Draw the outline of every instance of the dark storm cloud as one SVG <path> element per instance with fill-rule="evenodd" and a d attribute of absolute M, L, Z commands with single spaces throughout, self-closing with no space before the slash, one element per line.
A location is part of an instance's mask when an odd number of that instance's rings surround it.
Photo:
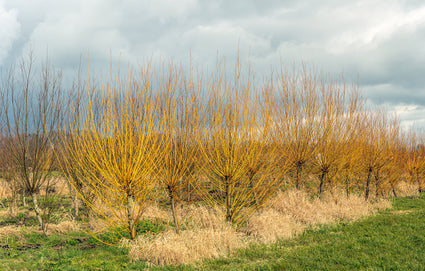
<path fill-rule="evenodd" d="M 0 0 L 0 64 L 8 65 L 29 48 L 33 48 L 35 54 L 43 56 L 48 50 L 49 60 L 69 73 L 79 65 L 81 57 L 86 58 L 90 53 L 90 65 L 94 68 L 106 67 L 119 59 L 124 63 L 136 64 L 146 58 L 171 58 L 188 62 L 189 54 L 197 64 L 214 65 L 217 51 L 231 60 L 238 49 L 242 57 L 248 56 L 253 67 L 259 73 L 268 72 L 271 65 L 288 64 L 306 62 L 332 73 L 344 72 L 345 78 L 358 80 L 367 97 L 374 103 L 387 103 L 404 114 L 406 123 L 410 122 L 423 111 L 421 106 L 425 106 L 425 13 L 425 4 L 421 1 L 394 0 L 346 1 L 329 0 L 325 1 L 279 1 L 275 0 L 257 1 L 238 0 L 230 1 L 185 0 L 177 1 L 169 0 L 143 1 L 131 0 L 90 0 L 68 1 L 41 0 L 37 1 L 15 0 Z"/>

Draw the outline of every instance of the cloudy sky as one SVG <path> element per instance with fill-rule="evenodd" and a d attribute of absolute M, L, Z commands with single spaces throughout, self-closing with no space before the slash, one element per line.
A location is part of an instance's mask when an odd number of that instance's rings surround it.
<path fill-rule="evenodd" d="M 122 63 L 137 64 L 148 58 L 161 58 L 187 62 L 190 56 L 197 64 L 214 65 L 217 53 L 228 58 L 234 57 L 239 45 L 241 58 L 248 57 L 256 73 L 267 73 L 272 65 L 299 63 L 303 62 L 314 65 L 327 72 L 334 73 L 343 72 L 346 78 L 358 80 L 362 90 L 371 103 L 387 105 L 390 109 L 398 112 L 404 126 L 413 124 L 425 128 L 425 2 L 421 0 L 367 0 L 363 1 L 315 0 L 261 0 L 105 0 L 0 0 L 0 66 L 8 66 L 30 48 L 39 56 L 45 56 L 47 51 L 50 61 L 65 71 L 73 71 L 78 67 L 81 57 L 86 58 L 90 54 L 90 66 L 107 67 L 111 57 L 115 60 L 120 57 Z"/>

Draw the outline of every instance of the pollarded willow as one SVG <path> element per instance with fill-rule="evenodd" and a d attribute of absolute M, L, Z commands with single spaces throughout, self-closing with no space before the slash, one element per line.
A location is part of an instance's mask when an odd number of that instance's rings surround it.
<path fill-rule="evenodd" d="M 154 175 L 154 170 L 158 165 L 158 153 L 161 143 L 156 134 L 155 125 L 157 121 L 156 108 L 156 102 L 151 95 L 151 71 L 148 64 L 140 73 L 139 77 L 133 77 L 131 71 L 123 81 L 111 74 L 108 82 L 102 85 L 100 100 L 96 101 L 90 94 L 90 85 L 88 93 L 88 105 L 81 114 L 74 114 L 64 135 L 64 151 L 68 156 L 62 165 L 67 176 L 76 179 L 84 185 L 94 197 L 89 197 L 81 192 L 79 195 L 93 213 L 105 221 L 113 228 L 124 227 L 133 240 L 137 234 L 137 225 L 145 208 L 151 198 L 155 182 Z"/>
<path fill-rule="evenodd" d="M 271 143 L 272 109 L 271 101 L 267 95 L 263 95 L 262 100 L 256 95 L 256 91 L 251 84 L 251 75 L 243 82 L 240 73 L 240 66 L 236 63 L 233 75 L 229 76 L 223 72 L 226 68 L 219 65 L 208 86 L 209 97 L 206 107 L 202 124 L 199 129 L 201 135 L 199 144 L 204 163 L 203 170 L 209 180 L 203 194 L 206 201 L 212 204 L 222 206 L 226 220 L 238 226 L 247 220 L 255 211 L 264 206 L 279 188 L 280 179 L 276 174 L 276 168 L 275 145 Z"/>

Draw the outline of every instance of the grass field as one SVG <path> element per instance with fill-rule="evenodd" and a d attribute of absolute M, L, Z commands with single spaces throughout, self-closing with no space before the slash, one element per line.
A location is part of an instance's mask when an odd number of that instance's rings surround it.
<path fill-rule="evenodd" d="M 188 265 L 158 267 L 139 261 L 130 260 L 127 249 L 107 246 L 84 232 L 64 234 L 57 233 L 44 237 L 39 233 L 31 230 L 31 226 L 21 228 L 19 234 L 7 235 L 7 229 L 13 230 L 6 220 L 1 217 L 0 252 L 0 265 L 2 270 L 117 270 L 124 269 L 133 270 L 149 268 L 151 270 L 314 270 L 423 270 L 425 263 L 425 193 L 417 198 L 395 198 L 393 204 L 393 208 L 381 212 L 376 215 L 351 223 L 341 223 L 319 226 L 309 229 L 295 238 L 276 242 L 268 245 L 253 244 L 247 248 L 239 250 L 227 257 Z M 159 226 L 147 221 L 142 227 L 154 232 Z"/>

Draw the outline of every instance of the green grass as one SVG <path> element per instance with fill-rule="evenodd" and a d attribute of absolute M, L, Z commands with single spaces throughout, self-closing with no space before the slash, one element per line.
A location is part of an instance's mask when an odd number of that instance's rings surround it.
<path fill-rule="evenodd" d="M 318 230 L 309 230 L 295 239 L 278 242 L 272 245 L 254 245 L 247 249 L 241 251 L 227 259 L 206 262 L 198 266 L 205 270 L 337 270 L 424 270 L 425 266 L 425 193 L 419 198 L 415 199 L 401 198 L 394 200 L 394 208 L 355 223 L 342 223 L 330 226 L 323 226 Z M 196 269 L 192 267 L 186 269 Z"/>
<path fill-rule="evenodd" d="M 24 243 L 16 238 L 9 239 L 7 243 L 2 242 L 0 252 L 0 262 L 1 270 L 105 270 L 117 270 L 130 268 L 141 269 L 145 267 L 145 263 L 129 263 L 128 254 L 127 249 L 110 246 L 107 246 L 95 240 L 94 238 L 83 233 L 74 233 L 66 236 L 52 235 L 47 238 L 37 233 L 25 234 L 25 241 Z"/>
<path fill-rule="evenodd" d="M 296 238 L 291 240 L 280 241 L 271 245 L 253 245 L 248 248 L 240 250 L 230 257 L 198 263 L 188 266 L 148 267 L 152 270 L 424 270 L 425 262 L 425 193 L 419 198 L 399 198 L 394 200 L 394 208 L 354 223 L 341 223 L 308 230 Z M 0 240 L 0 265 L 2 270 L 115 270 L 138 270 L 147 268 L 146 262 L 132 262 L 128 257 L 127 249 L 107 246 L 93 240 L 93 238 L 83 233 L 76 233 L 65 236 L 54 235 L 46 238 L 39 234 L 31 233 L 26 233 L 23 241 L 16 238 L 9 238 L 5 240 Z M 161 225 L 145 224 L 146 231 L 153 231 L 160 230 Z"/>

